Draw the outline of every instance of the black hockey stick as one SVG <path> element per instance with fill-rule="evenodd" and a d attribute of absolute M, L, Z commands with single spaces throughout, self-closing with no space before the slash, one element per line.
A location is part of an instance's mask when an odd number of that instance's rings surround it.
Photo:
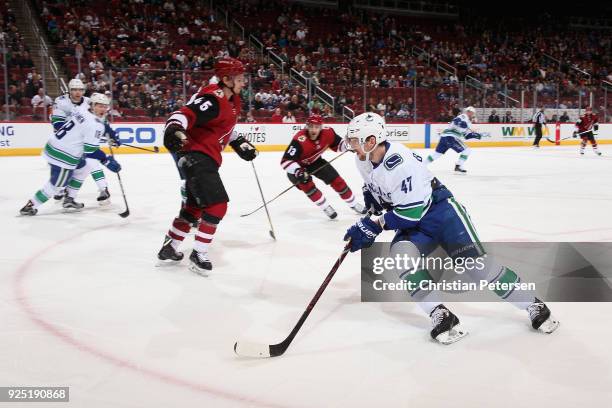
<path fill-rule="evenodd" d="M 269 222 L 270 228 L 269 233 L 271 237 L 275 240 L 276 240 L 275 234 L 271 218 L 265 199 L 258 175 L 255 167 L 253 161 L 251 161 L 251 163 L 256 180 L 259 190 L 267 216 Z"/>
<path fill-rule="evenodd" d="M 581 132 L 578 132 L 572 135 L 573 136 L 569 136 L 562 138 L 560 138 L 559 141 L 561 141 L 577 137 L 579 135 L 591 132 L 593 131 L 593 129 L 589 129 L 589 130 Z M 546 140 L 552 143 L 556 143 L 556 141 L 555 139 L 551 139 L 549 135 L 548 137 L 547 135 Z"/>
<path fill-rule="evenodd" d="M 128 144 L 121 144 L 121 146 L 124 146 L 132 148 L 149 152 L 158 153 L 159 153 L 159 147 L 157 146 L 153 146 L 153 148 L 151 149 L 146 148 Z"/>
<path fill-rule="evenodd" d="M 118 215 L 123 218 L 127 218 L 130 214 L 130 212 L 126 197 L 120 174 L 120 172 L 116 172 L 117 175 L 124 202 L 126 207 L 125 211 L 119 214 Z M 113 145 L 109 144 L 109 148 L 111 156 L 114 158 L 114 154 L 113 151 L 112 146 Z"/>
<path fill-rule="evenodd" d="M 300 183 L 295 183 L 297 184 L 293 184 L 282 191 L 276 196 L 254 210 L 246 214 L 242 214 L 241 217 L 245 217 L 251 215 L 256 212 L 265 207 L 269 204 L 277 199 L 291 189 Z M 318 168 L 313 171 L 310 175 L 316 174 L 317 172 L 330 164 L 335 160 L 344 154 L 349 151 L 346 150 L 335 157 L 325 164 Z"/>
<path fill-rule="evenodd" d="M 280 343 L 271 345 L 248 342 L 236 342 L 234 346 L 234 350 L 237 355 L 245 357 L 260 358 L 276 357 L 284 354 L 311 312 L 348 253 L 350 249 L 351 240 L 349 240 L 332 268 L 308 305 L 295 326 L 288 336 Z"/>

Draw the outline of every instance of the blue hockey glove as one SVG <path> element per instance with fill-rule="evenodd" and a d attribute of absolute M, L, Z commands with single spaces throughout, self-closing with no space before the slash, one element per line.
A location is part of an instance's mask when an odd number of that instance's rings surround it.
<path fill-rule="evenodd" d="M 363 193 L 365 208 L 371 213 L 378 216 L 381 215 L 384 209 L 382 206 L 366 186 L 364 185 L 362 189 Z"/>
<path fill-rule="evenodd" d="M 121 169 L 121 165 L 116 161 L 114 157 L 110 156 L 107 156 L 107 157 L 104 161 L 100 162 L 112 172 L 118 173 Z"/>
<path fill-rule="evenodd" d="M 121 145 L 121 143 L 117 134 L 110 126 L 107 121 L 105 124 L 105 129 L 104 134 L 108 139 L 109 144 L 113 147 L 117 147 Z"/>
<path fill-rule="evenodd" d="M 382 228 L 374 221 L 367 217 L 364 217 L 354 225 L 350 227 L 344 237 L 344 241 L 351 240 L 351 244 L 350 251 L 353 252 L 370 247 L 374 242 L 377 236 L 382 232 Z"/>

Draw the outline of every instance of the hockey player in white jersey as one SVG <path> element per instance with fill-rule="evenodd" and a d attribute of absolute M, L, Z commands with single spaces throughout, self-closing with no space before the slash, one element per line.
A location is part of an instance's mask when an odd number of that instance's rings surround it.
<path fill-rule="evenodd" d="M 464 113 L 454 118 L 447 128 L 442 131 L 439 141 L 434 152 L 427 157 L 428 162 L 432 162 L 444 154 L 450 149 L 458 153 L 459 157 L 455 166 L 455 171 L 459 173 L 465 173 L 464 164 L 471 153 L 471 149 L 464 143 L 463 139 L 467 140 L 472 138 L 481 139 L 482 135 L 475 131 L 472 126 L 472 122 L 475 117 L 475 110 L 472 106 L 465 108 Z"/>
<path fill-rule="evenodd" d="M 104 94 L 93 94 L 91 100 L 91 106 L 89 110 L 75 111 L 59 130 L 51 136 L 43 150 L 43 155 L 50 166 L 50 180 L 39 190 L 35 194 L 19 212 L 23 215 L 35 215 L 42 204 L 55 195 L 58 189 L 65 188 L 75 170 L 85 167 L 85 155 L 94 154 L 110 170 L 116 172 L 120 170 L 120 166 L 112 156 L 106 156 L 99 148 L 100 139 L 105 133 L 105 127 L 104 119 L 109 107 L 109 100 Z M 68 210 L 82 208 L 84 204 L 76 203 L 71 197 L 65 197 L 63 207 Z"/>
<path fill-rule="evenodd" d="M 355 251 L 369 247 L 383 230 L 394 230 L 396 234 L 391 245 L 391 255 L 426 256 L 440 246 L 452 259 L 484 257 L 485 252 L 467 211 L 439 181 L 434 177 L 420 157 L 402 144 L 387 141 L 384 118 L 374 113 L 365 113 L 356 117 L 350 122 L 347 132 L 348 143 L 356 154 L 356 165 L 365 182 L 364 191 L 365 202 L 371 213 L 380 217 L 376 219 L 365 217 L 348 229 L 344 240 L 350 240 L 350 250 Z M 432 319 L 431 337 L 444 344 L 449 344 L 460 339 L 468 333 L 459 326 L 459 319 L 439 301 L 439 292 L 416 289 L 409 294 Z M 533 327 L 549 334 L 560 325 L 551 315 L 549 308 L 535 296 L 534 291 L 507 289 L 494 291 L 499 297 L 528 312 Z M 465 270 L 476 281 L 485 280 L 491 283 L 517 282 L 521 279 L 510 269 L 496 262 L 493 256 L 487 255 L 484 268 L 476 268 Z M 399 277 L 411 283 L 418 289 L 420 281 L 433 281 L 427 269 L 399 271 Z"/>
<path fill-rule="evenodd" d="M 55 99 L 50 119 L 55 131 L 59 130 L 74 113 L 79 111 L 83 112 L 89 110 L 90 104 L 90 98 L 84 96 L 85 90 L 85 86 L 80 79 L 76 78 L 69 81 L 68 88 L 68 94 L 61 95 Z M 86 158 L 86 165 L 99 190 L 98 202 L 102 205 L 108 204 L 110 196 L 108 189 L 108 184 L 104 174 L 103 167 L 99 161 L 92 158 Z M 62 200 L 67 192 L 61 188 L 54 197 L 55 200 Z"/>

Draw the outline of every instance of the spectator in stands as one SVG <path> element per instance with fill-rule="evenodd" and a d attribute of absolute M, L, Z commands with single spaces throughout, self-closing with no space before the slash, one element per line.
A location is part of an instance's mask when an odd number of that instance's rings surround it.
<path fill-rule="evenodd" d="M 257 94 L 254 99 L 253 104 L 253 108 L 256 110 L 264 109 L 264 103 L 263 103 L 261 95 Z"/>
<path fill-rule="evenodd" d="M 488 119 L 488 122 L 491 123 L 500 123 L 501 121 L 500 117 L 497 114 L 495 109 L 493 109 Z"/>
<path fill-rule="evenodd" d="M 566 123 L 570 121 L 570 119 L 568 115 L 567 111 L 564 111 L 560 118 L 559 117 L 559 122 L 564 123 Z"/>
<path fill-rule="evenodd" d="M 503 118 L 502 117 L 502 122 L 505 123 L 513 123 L 514 121 L 514 119 L 511 113 L 511 111 L 507 111 Z"/>
<path fill-rule="evenodd" d="M 252 123 L 256 122 L 255 117 L 254 119 L 253 111 L 251 110 L 247 112 L 245 121 L 247 122 L 245 123 Z"/>
<path fill-rule="evenodd" d="M 45 94 L 44 88 L 40 88 L 37 94 L 33 97 L 31 101 L 33 109 L 34 119 L 44 119 L 46 116 L 49 105 L 50 107 L 53 103 L 53 100 L 49 96 Z"/>
<path fill-rule="evenodd" d="M 282 119 L 282 123 L 295 123 L 296 121 L 296 119 L 292 112 L 292 111 L 288 110 L 286 114 Z"/>
<path fill-rule="evenodd" d="M 282 123 L 283 119 L 282 112 L 280 108 L 276 108 L 274 111 L 273 115 L 271 117 L 271 122 L 274 123 Z"/>
<path fill-rule="evenodd" d="M 23 96 L 15 85 L 10 85 L 8 91 L 8 102 L 9 106 L 14 107 L 19 107 L 21 103 L 21 99 Z"/>

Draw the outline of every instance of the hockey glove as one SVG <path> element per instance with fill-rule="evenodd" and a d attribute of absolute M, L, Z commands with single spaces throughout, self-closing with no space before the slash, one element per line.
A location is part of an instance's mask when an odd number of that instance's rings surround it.
<path fill-rule="evenodd" d="M 382 227 L 368 217 L 363 218 L 354 225 L 350 227 L 344 237 L 344 241 L 351 241 L 350 251 L 353 252 L 370 247 L 374 242 L 376 238 L 382 231 Z"/>
<path fill-rule="evenodd" d="M 117 173 L 121 170 L 121 168 L 120 164 L 116 161 L 114 157 L 110 156 L 107 156 L 107 157 L 104 161 L 100 162 L 112 172 Z"/>
<path fill-rule="evenodd" d="M 312 180 L 312 178 L 310 174 L 303 168 L 300 168 L 295 171 L 294 175 L 298 183 L 302 183 L 303 184 L 307 183 Z"/>
<path fill-rule="evenodd" d="M 578 137 L 578 133 L 579 132 L 575 131 L 573 133 L 573 138 L 577 138 Z"/>
<path fill-rule="evenodd" d="M 365 184 L 362 189 L 363 193 L 365 208 L 371 213 L 378 216 L 381 215 L 384 209 L 382 206 L 370 191 Z"/>
<path fill-rule="evenodd" d="M 165 129 L 164 134 L 164 146 L 171 152 L 178 152 L 183 146 L 187 140 L 187 137 L 185 133 L 185 129 L 181 126 L 174 123 L 170 123 Z"/>
<path fill-rule="evenodd" d="M 117 134 L 110 126 L 106 121 L 105 126 L 105 132 L 104 136 L 107 137 L 108 143 L 113 147 L 118 147 L 122 144 L 121 143 Z"/>
<path fill-rule="evenodd" d="M 243 137 L 240 136 L 228 144 L 235 150 L 235 151 L 243 160 L 250 161 L 254 160 L 258 154 L 258 152 L 254 145 L 252 144 Z"/>

